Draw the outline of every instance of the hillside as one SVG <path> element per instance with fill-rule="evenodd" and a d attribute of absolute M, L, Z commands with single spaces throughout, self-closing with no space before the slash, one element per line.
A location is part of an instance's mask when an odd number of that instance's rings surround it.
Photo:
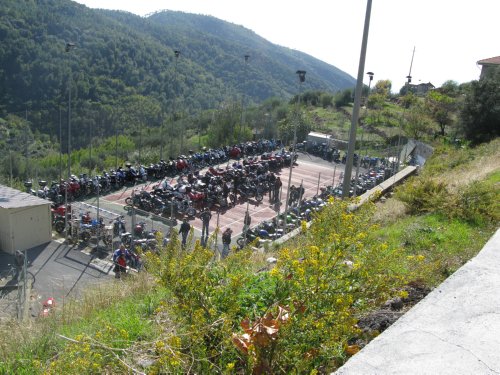
<path fill-rule="evenodd" d="M 240 101 L 243 96 L 246 103 L 260 103 L 271 97 L 288 99 L 298 92 L 297 69 L 306 69 L 308 74 L 304 89 L 317 89 L 332 92 L 354 86 L 354 79 L 336 68 L 303 53 L 274 45 L 245 28 L 210 17 L 174 12 L 162 12 L 145 19 L 129 13 L 91 9 L 68 0 L 26 1 L 5 0 L 0 3 L 0 115 L 37 111 L 36 118 L 31 117 L 33 130 L 52 135 L 57 134 L 61 110 L 67 112 L 68 88 L 72 90 L 72 108 L 75 126 L 75 141 L 77 145 L 87 122 L 106 123 L 100 134 L 109 135 L 119 112 L 132 107 L 131 102 L 154 109 L 148 118 L 145 114 L 142 120 L 154 125 L 169 117 L 176 107 L 187 113 L 194 113 L 207 108 L 216 108 L 222 103 Z M 66 42 L 74 42 L 76 47 L 65 53 Z M 182 52 L 177 60 L 174 55 L 174 49 Z M 249 62 L 245 64 L 243 57 L 250 54 Z"/>

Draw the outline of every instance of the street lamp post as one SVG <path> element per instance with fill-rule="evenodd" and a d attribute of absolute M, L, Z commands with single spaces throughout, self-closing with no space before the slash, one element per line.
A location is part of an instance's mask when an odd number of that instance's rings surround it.
<path fill-rule="evenodd" d="M 67 213 L 68 207 L 68 197 L 69 183 L 71 176 L 71 84 L 72 78 L 71 67 L 68 82 L 68 137 L 67 141 L 68 149 L 68 174 L 66 183 L 65 188 L 65 233 L 67 239 L 68 233 L 68 211 Z M 67 42 L 65 48 L 65 52 L 69 52 L 76 47 L 74 43 Z"/>
<path fill-rule="evenodd" d="M 61 107 L 59 107 L 59 140 L 60 144 L 59 151 L 60 155 L 59 156 L 59 182 L 62 178 L 62 164 L 63 166 L 62 159 L 62 114 Z"/>
<path fill-rule="evenodd" d="M 364 129 L 363 130 L 362 134 L 361 132 L 361 137 L 359 149 L 360 151 L 358 155 L 357 165 L 355 179 L 354 193 L 354 197 L 356 197 L 357 193 L 357 188 L 359 181 L 359 172 L 361 161 L 360 159 L 361 155 L 361 149 L 363 141 Z M 372 72 L 369 72 L 365 73 L 369 76 L 369 80 L 368 93 L 366 98 L 365 109 L 365 116 L 366 118 L 367 109 L 367 105 L 369 94 L 370 96 L 371 83 L 373 79 L 374 73 Z"/>
<path fill-rule="evenodd" d="M 115 158 L 115 172 L 118 168 L 118 124 L 119 123 L 115 122 Z"/>
<path fill-rule="evenodd" d="M 245 91 L 245 87 L 244 87 L 242 95 L 242 103 L 241 101 L 242 108 L 240 125 L 240 129 L 238 137 L 238 143 L 241 144 L 242 136 L 243 126 L 245 119 L 245 97 L 244 99 Z M 244 79 L 246 83 L 246 75 L 248 62 L 250 55 L 244 55 L 245 65 L 245 77 Z"/>
<path fill-rule="evenodd" d="M 288 185 L 285 204 L 284 217 L 284 228 L 286 228 L 286 222 L 288 210 L 288 205 L 290 193 L 290 189 L 292 174 L 293 166 L 296 152 L 297 132 L 297 128 L 299 120 L 298 115 L 299 117 L 300 105 L 300 88 L 299 90 L 298 101 L 297 117 L 295 121 L 294 128 L 293 137 L 292 152 L 289 171 Z M 302 70 L 297 70 L 296 73 L 299 78 L 299 84 L 301 85 L 305 80 L 306 71 Z"/>
<path fill-rule="evenodd" d="M 171 127 L 170 146 L 170 153 L 172 154 L 174 142 L 173 143 L 174 131 L 175 114 L 176 106 L 176 99 L 177 93 L 175 89 L 175 83 L 174 85 L 174 95 L 172 107 Z M 177 67 L 178 59 L 180 55 L 180 51 L 178 50 L 174 50 L 175 59 L 174 70 L 174 78 L 176 82 L 177 72 Z"/>
<path fill-rule="evenodd" d="M 398 135 L 398 139 L 396 153 L 397 153 L 396 158 L 396 164 L 394 168 L 393 169 L 393 174 L 395 174 L 399 172 L 400 165 L 401 159 L 400 161 L 401 155 L 401 139 L 402 125 L 400 122 L 400 125 Z M 406 76 L 407 80 L 406 85 L 407 86 L 406 93 L 407 94 L 409 93 L 412 76 L 409 74 L 410 75 Z M 406 105 L 403 110 L 403 121 L 406 110 Z M 410 73 L 411 71 L 411 65 L 410 67 Z M 413 61 L 413 56 L 412 58 L 412 63 Z"/>

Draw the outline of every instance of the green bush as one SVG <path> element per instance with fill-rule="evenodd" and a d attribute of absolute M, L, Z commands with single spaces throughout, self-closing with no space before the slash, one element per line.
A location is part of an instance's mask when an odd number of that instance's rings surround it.
<path fill-rule="evenodd" d="M 458 218 L 477 225 L 481 225 L 491 223 L 498 223 L 500 220 L 500 209 L 499 205 L 500 199 L 500 193 L 497 185 L 489 181 L 476 181 L 459 189 L 458 193 L 450 197 L 443 213 L 447 213 L 451 217 Z"/>
<path fill-rule="evenodd" d="M 446 184 L 434 180 L 430 178 L 418 177 L 410 180 L 405 184 L 396 189 L 396 197 L 404 203 L 407 209 L 410 214 L 418 214 L 430 212 L 434 212 L 438 208 L 443 207 L 449 193 Z"/>

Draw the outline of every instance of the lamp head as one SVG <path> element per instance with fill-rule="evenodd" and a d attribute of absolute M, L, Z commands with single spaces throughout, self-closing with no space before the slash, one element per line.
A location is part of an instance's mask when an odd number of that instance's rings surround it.
<path fill-rule="evenodd" d="M 301 83 L 305 81 L 305 79 L 306 71 L 302 70 L 297 70 L 296 73 L 299 77 L 299 80 Z"/>

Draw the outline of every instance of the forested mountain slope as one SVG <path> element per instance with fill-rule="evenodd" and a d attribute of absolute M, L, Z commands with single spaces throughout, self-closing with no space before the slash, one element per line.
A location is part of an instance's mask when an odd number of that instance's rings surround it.
<path fill-rule="evenodd" d="M 124 12 L 91 9 L 68 0 L 21 1 L 3 0 L 0 5 L 0 116 L 27 111 L 37 111 L 39 119 L 32 119 L 35 129 L 43 133 L 56 134 L 60 116 L 59 111 L 68 102 L 68 87 L 71 87 L 74 122 L 79 125 L 79 118 L 94 119 L 95 123 L 111 123 L 121 109 L 130 109 L 132 102 L 144 107 L 158 107 L 166 113 L 176 104 L 189 113 L 208 108 L 213 108 L 224 102 L 244 99 L 248 103 L 259 103 L 271 97 L 289 98 L 298 92 L 297 69 L 307 70 L 307 79 L 303 88 L 333 91 L 353 87 L 355 80 L 340 70 L 303 53 L 272 44 L 246 28 L 210 17 L 169 11 L 161 12 L 145 18 Z M 66 42 L 75 43 L 75 48 L 65 51 Z M 154 116 L 148 122 L 158 123 L 162 120 Z M 177 60 L 174 54 L 175 49 L 181 52 Z M 251 55 L 246 63 L 243 55 Z"/>

